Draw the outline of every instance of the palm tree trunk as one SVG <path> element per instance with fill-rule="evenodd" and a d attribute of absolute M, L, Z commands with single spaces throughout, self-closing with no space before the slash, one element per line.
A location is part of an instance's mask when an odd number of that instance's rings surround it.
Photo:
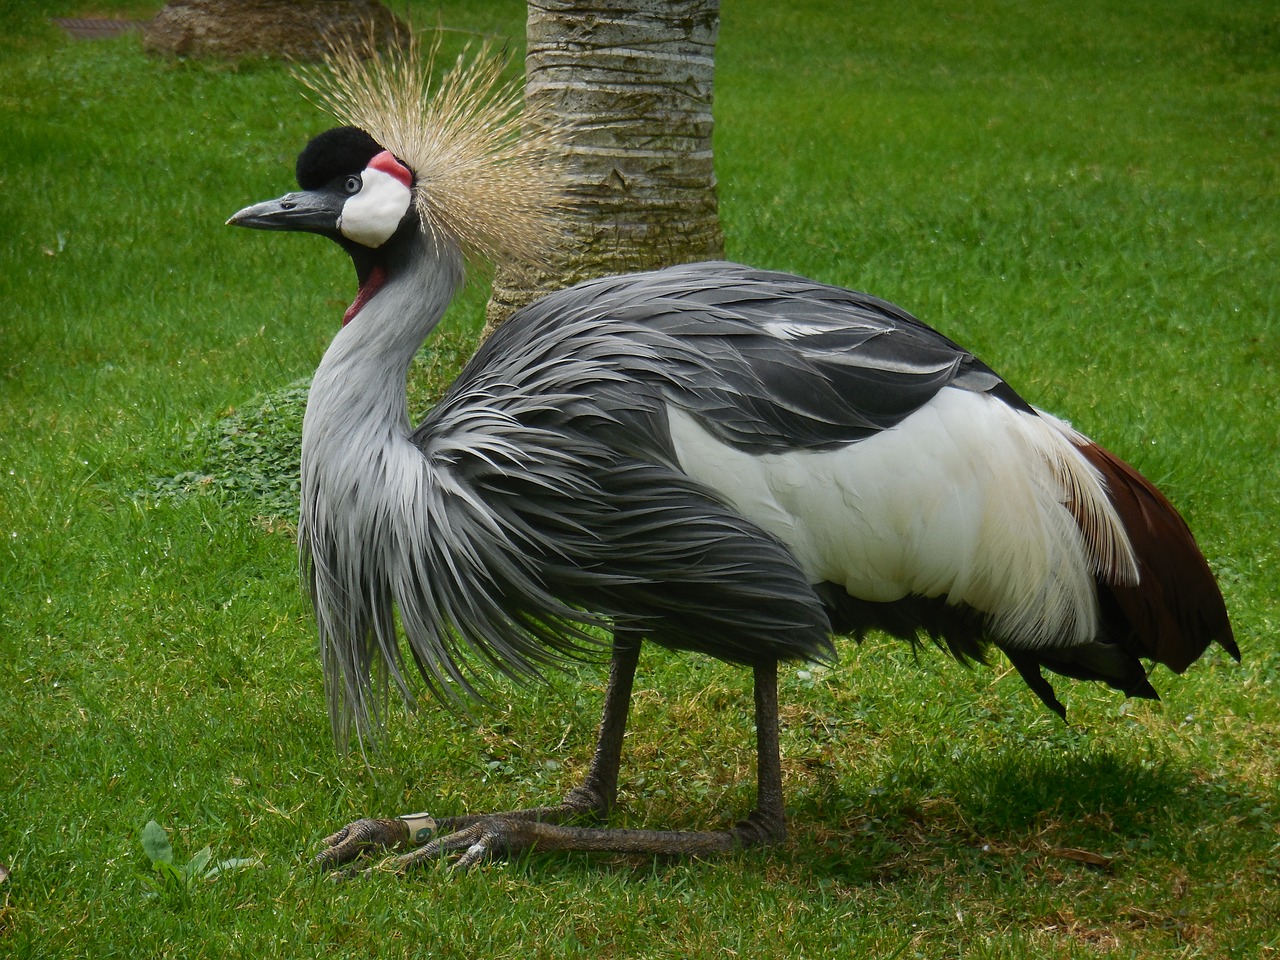
<path fill-rule="evenodd" d="M 714 52 L 719 22 L 719 0 L 529 0 L 526 99 L 549 107 L 552 116 L 572 130 L 564 166 L 568 204 L 565 247 L 530 270 L 499 270 L 487 313 L 490 330 L 516 308 L 546 293 L 591 277 L 723 256 L 712 155 Z"/>

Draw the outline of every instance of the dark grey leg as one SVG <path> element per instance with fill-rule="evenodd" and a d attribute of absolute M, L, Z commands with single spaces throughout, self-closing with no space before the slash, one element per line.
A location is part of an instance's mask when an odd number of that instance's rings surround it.
<path fill-rule="evenodd" d="M 586 817 L 604 821 L 616 800 L 620 760 L 635 672 L 641 644 L 641 635 L 619 630 L 615 635 L 602 717 L 592 762 L 584 783 L 573 789 L 559 805 L 499 813 L 434 819 L 424 814 L 393 818 L 363 819 L 349 824 L 324 840 L 325 847 L 315 858 L 316 864 L 326 869 L 338 867 L 367 854 L 425 844 L 433 838 L 455 833 L 483 821 L 495 818 L 561 823 Z"/>
<path fill-rule="evenodd" d="M 776 661 L 755 667 L 755 698 L 758 760 L 758 793 L 756 809 L 731 829 L 722 831 L 685 831 L 631 830 L 567 826 L 518 814 L 498 814 L 480 818 L 401 857 L 396 864 L 398 870 L 410 869 L 443 856 L 457 855 L 455 866 L 464 869 L 489 857 L 516 854 L 531 850 L 546 852 L 565 850 L 676 856 L 701 856 L 724 853 L 739 847 L 781 842 L 787 836 L 780 761 Z M 603 753 L 602 776 L 610 776 L 616 790 L 617 752 L 604 745 L 611 718 L 607 710 L 597 760 Z"/>

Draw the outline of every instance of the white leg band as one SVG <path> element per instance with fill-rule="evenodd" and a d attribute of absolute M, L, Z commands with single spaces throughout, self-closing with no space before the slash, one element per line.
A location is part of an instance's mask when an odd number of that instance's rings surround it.
<path fill-rule="evenodd" d="M 398 818 L 408 826 L 410 843 L 419 846 L 423 845 L 430 841 L 436 832 L 437 823 L 433 817 L 424 813 L 404 815 Z"/>

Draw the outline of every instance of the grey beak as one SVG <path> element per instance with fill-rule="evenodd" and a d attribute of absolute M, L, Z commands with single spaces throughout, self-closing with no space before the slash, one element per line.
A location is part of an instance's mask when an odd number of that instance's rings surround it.
<path fill-rule="evenodd" d="M 252 205 L 237 212 L 228 220 L 226 224 L 261 229 L 330 233 L 337 230 L 341 215 L 341 204 L 336 196 L 325 192 L 302 191 L 289 193 L 279 198 Z"/>

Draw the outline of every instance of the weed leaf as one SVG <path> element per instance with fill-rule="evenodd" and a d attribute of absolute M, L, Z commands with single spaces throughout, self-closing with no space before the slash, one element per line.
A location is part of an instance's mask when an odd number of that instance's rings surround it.
<path fill-rule="evenodd" d="M 186 886 L 185 871 L 171 862 L 163 860 L 158 860 L 153 862 L 154 867 L 162 879 L 161 887 L 167 886 L 171 883 L 178 888 L 183 890 Z"/>
<path fill-rule="evenodd" d="M 211 846 L 206 846 L 195 854 L 189 862 L 182 868 L 185 880 L 188 886 L 192 884 L 198 879 L 202 879 L 206 876 L 205 869 L 212 857 Z"/>
<path fill-rule="evenodd" d="M 159 864 L 163 863 L 172 865 L 173 859 L 173 851 L 166 832 L 155 820 L 150 820 L 142 830 L 141 841 L 144 851 L 150 860 L 159 868 Z"/>

